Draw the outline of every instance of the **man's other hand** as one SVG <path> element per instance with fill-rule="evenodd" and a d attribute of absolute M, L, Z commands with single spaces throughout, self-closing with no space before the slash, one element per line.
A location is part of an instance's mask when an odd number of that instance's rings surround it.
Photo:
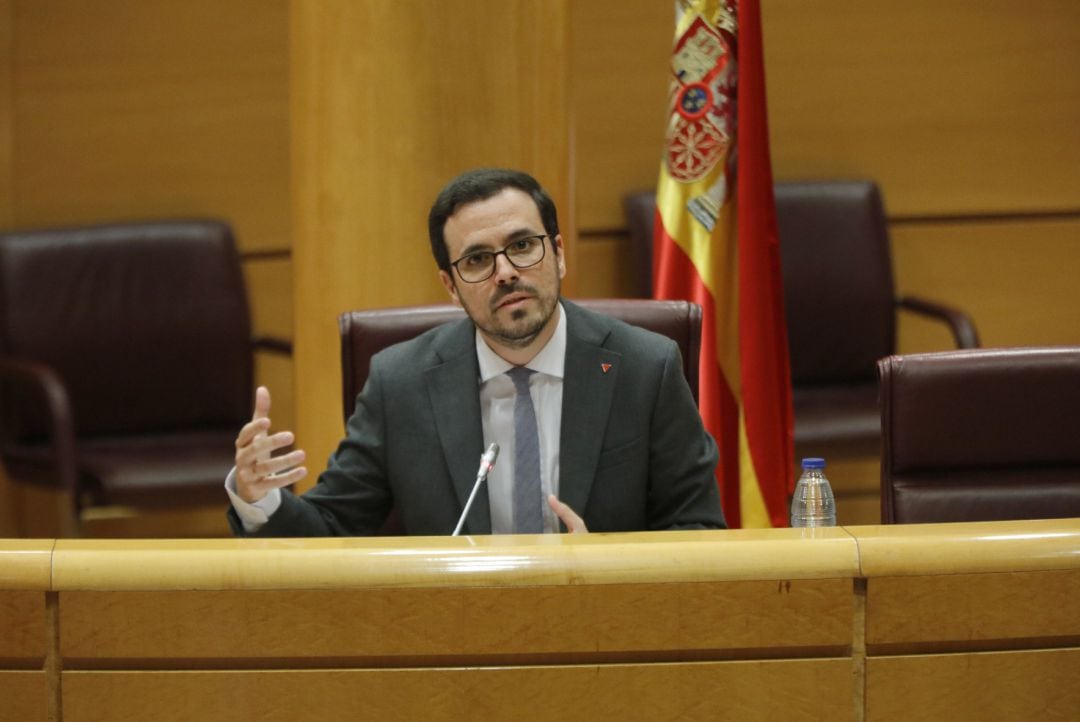
<path fill-rule="evenodd" d="M 566 504 L 560 501 L 554 494 L 548 496 L 547 501 L 550 507 L 566 527 L 569 533 L 587 533 L 588 530 L 583 519 Z"/>

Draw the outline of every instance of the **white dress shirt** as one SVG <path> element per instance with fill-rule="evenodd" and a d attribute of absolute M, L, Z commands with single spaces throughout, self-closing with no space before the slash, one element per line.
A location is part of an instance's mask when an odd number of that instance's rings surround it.
<path fill-rule="evenodd" d="M 498 443 L 500 450 L 499 457 L 487 480 L 493 534 L 513 533 L 513 491 L 515 448 L 514 441 L 514 408 L 516 393 L 513 381 L 505 373 L 514 366 L 495 353 L 477 332 L 476 345 L 480 376 L 480 393 L 481 415 L 485 448 L 492 442 Z M 559 493 L 559 450 L 566 341 L 566 317 L 560 303 L 558 324 L 552 337 L 542 350 L 525 365 L 536 373 L 530 376 L 530 390 L 536 415 L 539 438 L 541 486 L 544 496 Z M 545 500 L 542 505 L 545 533 L 557 533 L 560 528 L 558 519 Z"/>
<path fill-rule="evenodd" d="M 492 532 L 496 534 L 511 533 L 513 525 L 514 436 L 514 404 L 516 393 L 513 382 L 505 373 L 514 366 L 494 353 L 477 330 L 475 336 L 476 350 L 479 366 L 481 421 L 485 448 L 493 442 L 498 443 L 500 448 L 499 456 L 487 479 Z M 530 376 L 530 390 L 536 415 L 539 435 L 541 483 L 544 496 L 559 493 L 559 455 L 563 383 L 566 345 L 566 317 L 563 307 L 558 304 L 559 319 L 553 336 L 526 366 L 536 372 Z M 247 533 L 255 533 L 281 505 L 281 490 L 274 489 L 255 504 L 247 503 L 236 494 L 235 467 L 226 478 L 225 489 Z M 545 501 L 542 505 L 545 533 L 559 532 L 559 520 Z"/>

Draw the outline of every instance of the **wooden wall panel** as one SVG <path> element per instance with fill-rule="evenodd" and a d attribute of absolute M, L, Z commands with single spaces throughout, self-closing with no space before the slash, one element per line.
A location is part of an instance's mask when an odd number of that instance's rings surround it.
<path fill-rule="evenodd" d="M 248 258 L 243 267 L 251 307 L 253 330 L 255 334 L 291 340 L 294 334 L 294 304 L 292 262 L 288 256 Z M 264 351 L 256 355 L 255 384 L 266 385 L 271 392 L 272 406 L 272 421 L 276 430 L 294 429 L 296 417 L 293 384 L 293 357 Z"/>
<path fill-rule="evenodd" d="M 882 0 L 868 4 L 833 0 L 809 4 L 798 0 L 763 0 L 763 17 L 773 162 L 778 177 L 868 176 L 881 182 L 893 215 L 1080 209 L 1080 77 L 1063 69 L 1080 67 L 1080 4 L 1063 0 L 1036 0 L 1021 4 L 1000 0 L 971 3 L 942 3 L 935 0 Z"/>
<path fill-rule="evenodd" d="M 581 269 L 588 269 L 587 273 L 581 274 L 577 295 L 583 298 L 629 297 L 637 296 L 634 281 L 635 275 L 634 262 L 629 239 L 623 234 L 590 234 L 578 238 L 577 261 Z"/>
<path fill-rule="evenodd" d="M 1014 722 L 1076 719 L 1080 706 L 1080 648 L 1012 652 L 996 652 L 873 658 L 868 660 L 866 675 L 866 722 L 901 720 L 905 722 L 928 722 L 942 720 L 968 720 Z"/>
<path fill-rule="evenodd" d="M 973 316 L 984 346 L 1052 345 L 1080 345 L 1080 287 L 1075 280 L 1080 267 L 1080 218 L 1062 219 L 902 224 L 893 227 L 893 251 L 898 292 L 934 298 L 966 310 Z M 952 339 L 945 327 L 906 313 L 900 316 L 900 350 L 906 352 L 952 348 Z"/>
<path fill-rule="evenodd" d="M 0 228 L 7 227 L 11 224 L 13 208 L 13 120 L 12 105 L 13 97 L 12 76 L 14 45 L 13 22 L 13 0 L 0 0 Z"/>
<path fill-rule="evenodd" d="M 279 256 L 263 257 L 256 256 L 246 259 L 243 264 L 243 271 L 249 297 L 253 330 L 255 334 L 288 339 L 292 337 L 294 328 L 294 302 L 292 268 L 292 262 L 288 255 L 284 254 Z"/>
<path fill-rule="evenodd" d="M 579 231 L 590 234 L 624 228 L 620 196 L 629 190 L 656 187 L 662 155 L 675 14 L 672 2 L 629 3 L 622 0 L 594 0 L 572 3 L 573 34 L 571 80 L 574 114 L 576 200 Z"/>
<path fill-rule="evenodd" d="M 496 667 L 482 669 L 308 670 L 209 672 L 63 672 L 64 722 L 142 722 L 148 715 L 161 722 L 197 719 L 232 720 L 341 720 L 374 719 L 393 721 L 519 720 L 525 722 L 564 719 L 639 721 L 740 719 L 823 718 L 839 722 L 853 719 L 853 680 L 848 659 L 820 659 L 647 665 Z"/>
<path fill-rule="evenodd" d="M 298 408 L 298 439 L 318 467 L 340 439 L 340 363 L 336 316 L 345 310 L 445 300 L 426 238 L 426 214 L 439 188 L 460 171 L 483 164 L 528 168 L 553 194 L 569 237 L 574 227 L 570 195 L 569 113 L 566 68 L 568 53 L 568 0 L 537 3 L 525 0 L 463 4 L 416 0 L 405 2 L 296 2 L 292 6 L 292 72 L 294 215 L 297 240 L 294 264 L 297 328 L 296 369 Z M 577 275 L 571 256 L 568 274 Z"/>
<path fill-rule="evenodd" d="M 191 215 L 220 217 L 233 223 L 242 249 L 285 249 L 290 247 L 287 77 L 287 0 L 167 0 L 150 4 L 115 0 L 87 3 L 71 0 L 14 1 L 15 50 L 13 63 L 15 144 L 14 223 L 22 227 L 117 219 Z"/>

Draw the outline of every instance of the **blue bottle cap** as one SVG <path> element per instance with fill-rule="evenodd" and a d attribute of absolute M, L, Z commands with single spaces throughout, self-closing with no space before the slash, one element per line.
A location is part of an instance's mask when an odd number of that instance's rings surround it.
<path fill-rule="evenodd" d="M 811 457 L 802 459 L 802 469 L 825 469 L 825 461 L 823 458 L 815 457 Z"/>

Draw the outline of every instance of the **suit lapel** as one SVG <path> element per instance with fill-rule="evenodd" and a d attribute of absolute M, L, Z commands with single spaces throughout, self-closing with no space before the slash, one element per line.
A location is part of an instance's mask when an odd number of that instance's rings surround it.
<path fill-rule="evenodd" d="M 483 447 L 483 437 L 478 385 L 479 370 L 475 352 L 474 328 L 471 322 L 464 320 L 448 330 L 447 339 L 435 350 L 443 362 L 427 370 L 425 380 L 433 409 L 434 421 L 455 492 L 462 510 L 471 492 Z M 465 525 L 466 534 L 491 534 L 491 522 L 487 488 L 484 484 L 478 493 Z"/>
<path fill-rule="evenodd" d="M 567 340 L 560 439 L 560 469 L 559 498 L 584 517 L 601 449 L 620 368 L 621 355 L 601 345 L 608 335 L 608 330 L 595 322 L 576 306 L 564 300 L 563 305 L 567 312 Z"/>

